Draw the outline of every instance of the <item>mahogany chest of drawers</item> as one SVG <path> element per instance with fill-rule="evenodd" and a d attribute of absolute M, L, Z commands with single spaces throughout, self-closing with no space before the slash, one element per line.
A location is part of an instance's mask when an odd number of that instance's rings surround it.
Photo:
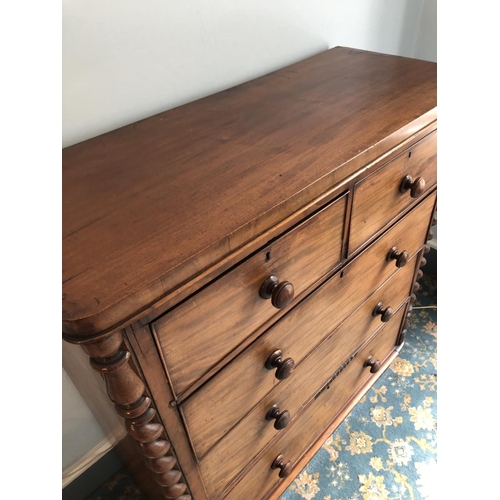
<path fill-rule="evenodd" d="M 436 67 L 433 63 L 338 47 L 255 80 L 67 148 L 63 150 L 63 339 L 83 347 L 93 368 L 104 376 L 108 393 L 164 498 L 184 500 L 247 499 L 277 498 L 397 354 L 402 345 L 434 217 L 436 201 Z"/>

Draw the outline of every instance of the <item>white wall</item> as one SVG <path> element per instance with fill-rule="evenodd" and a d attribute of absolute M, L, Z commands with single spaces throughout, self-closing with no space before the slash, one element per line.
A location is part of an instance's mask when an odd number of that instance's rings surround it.
<path fill-rule="evenodd" d="M 421 59 L 437 62 L 437 0 L 424 0 L 423 2 L 421 18 L 419 25 L 415 47 L 414 57 Z"/>
<path fill-rule="evenodd" d="M 421 0 L 359 0 L 353 1 L 311 0 L 255 0 L 251 2 L 239 0 L 169 0 L 109 0 L 105 2 L 98 0 L 63 0 L 63 147 L 248 80 L 331 47 L 339 45 L 409 56 L 414 55 L 423 9 L 436 2 Z M 435 31 L 432 37 L 419 37 L 422 41 L 435 45 Z M 436 21 L 425 18 L 427 25 Z"/>
<path fill-rule="evenodd" d="M 101 428 L 95 420 L 92 413 L 79 393 L 64 368 L 62 374 L 63 408 L 62 431 L 62 467 L 63 471 L 84 457 L 85 454 L 103 440 L 106 436 Z"/>
<path fill-rule="evenodd" d="M 62 142 L 65 147 L 157 113 L 249 80 L 337 45 L 433 60 L 436 53 L 436 35 L 435 0 L 257 0 L 251 2 L 239 0 L 144 0 L 140 2 L 136 0 L 63 0 L 63 119 Z M 65 384 L 63 396 L 63 464 L 67 465 L 93 448 L 100 437 L 98 423 L 81 404 L 78 392 L 69 384 Z M 86 439 L 69 435 L 76 417 L 79 422 L 74 431 L 85 435 Z"/>

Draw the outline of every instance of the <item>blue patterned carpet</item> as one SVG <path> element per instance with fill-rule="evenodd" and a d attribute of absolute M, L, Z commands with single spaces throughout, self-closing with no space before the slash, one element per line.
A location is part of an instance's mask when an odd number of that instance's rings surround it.
<path fill-rule="evenodd" d="M 280 500 L 437 500 L 437 280 L 425 275 L 419 282 L 422 288 L 418 291 L 413 314 L 410 318 L 405 344 L 400 354 L 331 437 L 327 441 L 281 496 Z M 87 500 L 147 500 L 124 470 L 120 472 L 90 496 Z"/>
<path fill-rule="evenodd" d="M 317 453 L 279 499 L 284 500 L 397 500 L 416 499 L 437 500 L 437 289 L 436 280 L 425 276 L 418 282 L 423 286 L 418 293 L 403 349 L 384 374 L 362 399 L 347 418 Z"/>

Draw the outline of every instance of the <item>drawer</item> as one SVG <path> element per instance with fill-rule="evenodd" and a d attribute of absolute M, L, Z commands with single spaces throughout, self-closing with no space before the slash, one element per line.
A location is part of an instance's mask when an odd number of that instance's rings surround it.
<path fill-rule="evenodd" d="M 354 252 L 400 213 L 436 185 L 437 178 L 436 165 L 436 148 L 437 132 L 433 132 L 410 148 L 354 185 L 352 214 L 349 239 L 349 255 Z M 407 175 L 411 177 L 415 189 L 411 188 L 404 192 L 400 190 L 403 180 Z M 425 185 L 413 182 L 419 179 L 423 179 Z"/>
<path fill-rule="evenodd" d="M 316 395 L 314 400 L 305 410 L 296 421 L 291 424 L 276 441 L 271 444 L 261 455 L 257 461 L 248 468 L 241 480 L 224 498 L 228 500 L 257 499 L 262 499 L 267 491 L 278 483 L 279 479 L 278 475 L 279 471 L 271 468 L 275 458 L 282 454 L 284 462 L 295 462 L 305 453 L 307 449 L 335 418 L 335 417 L 364 386 L 374 376 L 370 372 L 370 368 L 362 366 L 369 357 L 382 363 L 393 351 L 400 328 L 405 310 L 404 304 L 397 312 L 391 321 L 384 326 L 352 359 L 335 378 L 327 383 Z M 226 460 L 237 460 L 238 456 L 226 457 Z M 240 451 L 239 456 L 244 452 Z"/>
<path fill-rule="evenodd" d="M 293 358 L 297 367 L 307 355 L 377 288 L 388 279 L 397 268 L 394 261 L 387 261 L 388 252 L 395 246 L 412 256 L 424 244 L 436 195 L 431 195 L 410 213 L 321 287 L 293 309 L 276 324 L 255 341 L 239 356 L 219 372 L 180 406 L 196 456 L 200 458 L 233 427 L 280 382 L 264 365 L 270 354 L 279 349 L 285 358 Z"/>
<path fill-rule="evenodd" d="M 394 311 L 408 298 L 415 269 L 415 257 L 403 268 L 397 272 L 364 303 L 313 352 L 298 367 L 292 374 L 272 391 L 201 460 L 200 469 L 209 497 L 222 490 L 237 474 L 279 431 L 274 428 L 274 421 L 266 421 L 266 414 L 275 405 L 282 411 L 287 411 L 290 416 L 290 426 L 299 411 L 352 354 L 356 352 L 363 344 L 382 324 L 381 317 L 371 315 L 379 302 L 391 306 Z M 225 400 L 225 407 L 219 411 L 207 405 L 205 414 L 215 415 L 216 420 L 232 410 L 232 399 L 228 396 Z M 237 455 L 241 450 L 245 450 L 239 461 L 226 461 L 225 457 Z M 315 310 L 309 310 L 306 314 L 311 318 Z"/>
<path fill-rule="evenodd" d="M 152 325 L 160 344 L 174 392 L 179 395 L 219 362 L 263 324 L 279 311 L 269 300 L 261 298 L 259 292 L 264 281 L 271 276 L 276 276 L 281 283 L 287 281 L 292 283 L 296 297 L 300 295 L 324 275 L 340 263 L 347 195 L 343 195 L 289 232 L 272 242 L 241 264 L 199 292 L 192 296 Z"/>

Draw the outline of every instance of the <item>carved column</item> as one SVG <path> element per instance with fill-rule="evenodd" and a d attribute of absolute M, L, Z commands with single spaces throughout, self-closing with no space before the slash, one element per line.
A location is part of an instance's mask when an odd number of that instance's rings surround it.
<path fill-rule="evenodd" d="M 121 348 L 123 338 L 121 332 L 117 332 L 96 342 L 82 345 L 83 350 L 90 356 L 90 363 L 93 369 L 102 374 L 105 380 L 107 392 L 110 398 L 114 402 L 117 413 L 124 418 L 127 432 L 136 442 L 155 481 L 166 499 L 185 500 L 192 500 L 190 496 L 170 444 L 166 437 L 165 430 L 161 424 L 153 420 L 157 411 L 151 407 L 151 399 L 144 394 L 145 386 L 130 365 L 130 353 Z"/>

